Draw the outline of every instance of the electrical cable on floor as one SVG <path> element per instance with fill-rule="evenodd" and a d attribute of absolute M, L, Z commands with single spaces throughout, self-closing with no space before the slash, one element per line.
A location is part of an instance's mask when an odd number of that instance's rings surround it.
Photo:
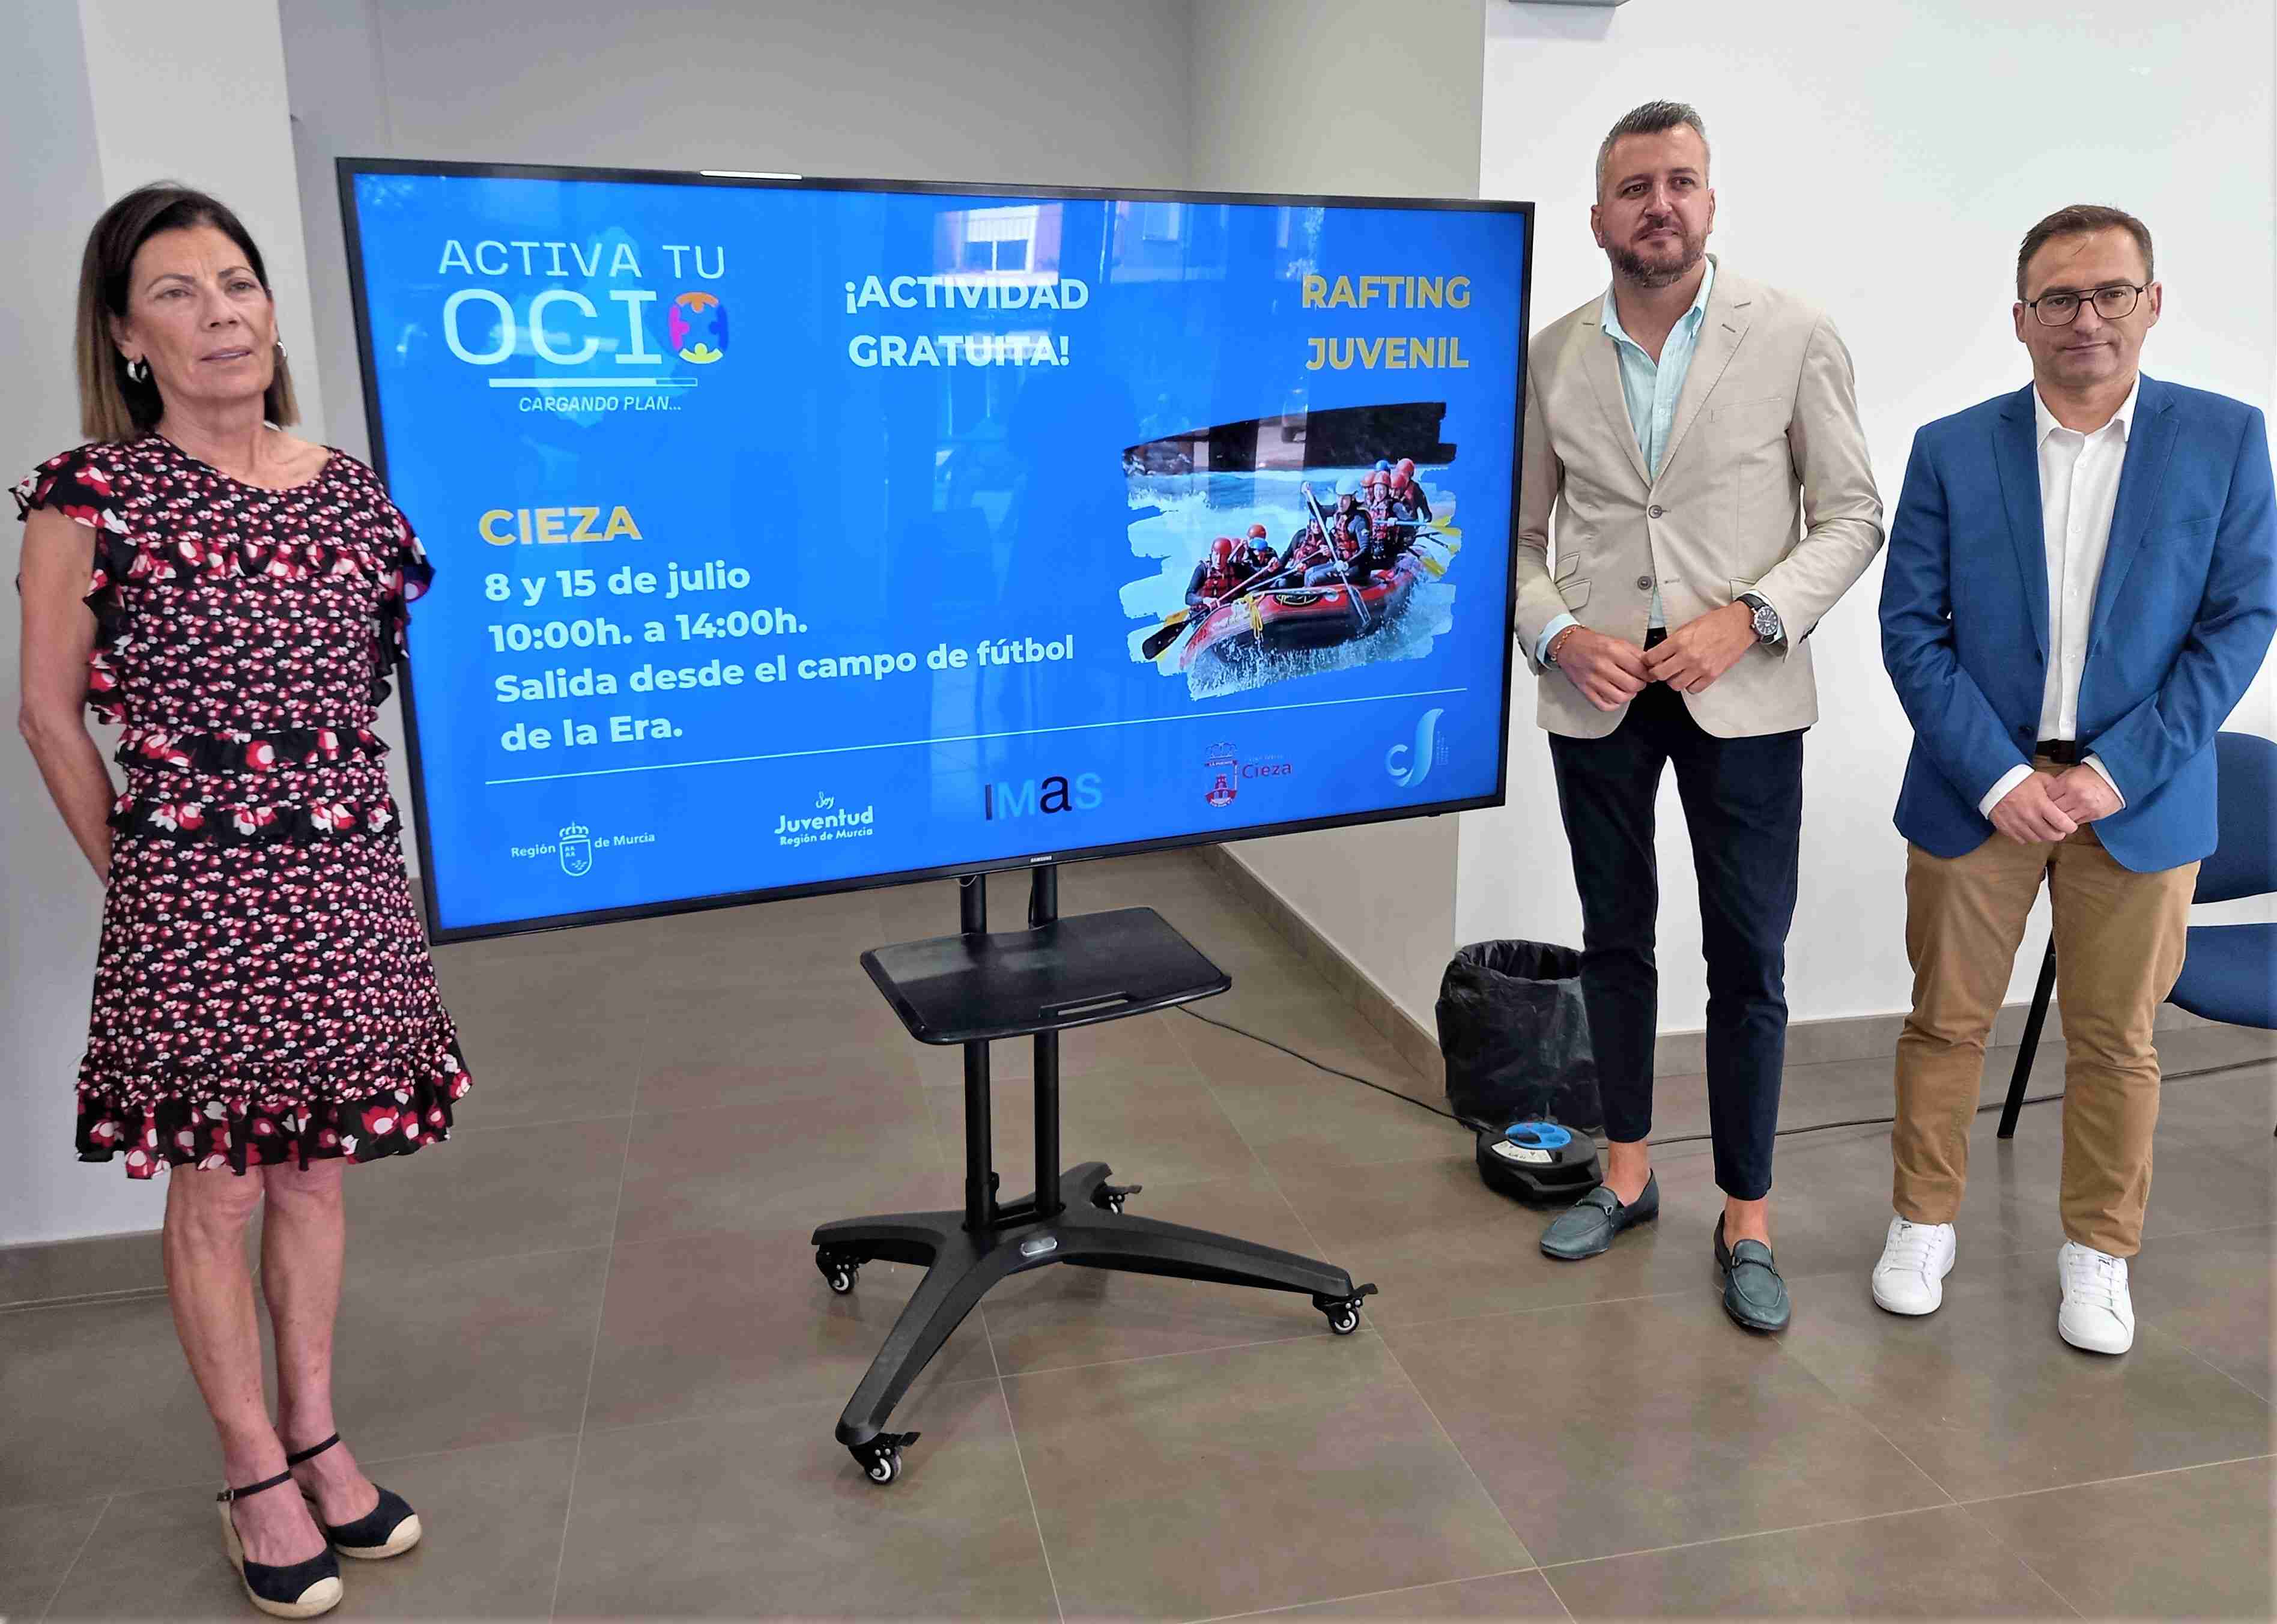
<path fill-rule="evenodd" d="M 1452 1113 L 1377 1082 L 1338 1069 L 1258 1033 L 1200 1014 L 1190 1006 L 1180 1006 L 1182 1011 L 1196 1020 L 1268 1047 L 1326 1073 L 1359 1084 L 1466 1128 L 1471 1125 Z M 1775 1138 L 1854 1127 L 1892 1125 L 1896 1121 L 1893 1116 L 1838 1120 L 1775 1130 Z M 2262 1056 L 2212 1066 L 2162 1074 L 2162 1084 L 2214 1075 L 2273 1064 L 2271 1056 Z M 1710 1141 L 1712 1134 L 1702 1133 L 1651 1140 L 1655 1147 Z M 2025 1097 L 2019 1105 L 2035 1105 L 2060 1101 L 2064 1095 L 2059 1091 Z M 1976 1115 L 2002 1109 L 2006 1101 L 1996 1101 L 1976 1107 Z"/>
<path fill-rule="evenodd" d="M 1466 1127 L 1455 1114 L 1369 1079 L 1338 1069 L 1260 1034 L 1202 1015 L 1189 1006 L 1179 1006 L 1182 1011 L 1199 1021 L 1271 1048 L 1318 1070 L 1361 1085 Z"/>

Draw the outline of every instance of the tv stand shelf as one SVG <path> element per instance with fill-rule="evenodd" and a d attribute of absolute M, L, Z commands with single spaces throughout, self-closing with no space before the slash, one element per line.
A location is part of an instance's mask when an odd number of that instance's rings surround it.
<path fill-rule="evenodd" d="M 1039 1034 L 1144 1013 L 1228 991 L 1231 980 L 1149 907 L 1068 917 L 1021 931 L 942 937 L 872 949 L 860 956 L 864 966 L 915 1039 L 933 1045 L 959 1044 Z"/>

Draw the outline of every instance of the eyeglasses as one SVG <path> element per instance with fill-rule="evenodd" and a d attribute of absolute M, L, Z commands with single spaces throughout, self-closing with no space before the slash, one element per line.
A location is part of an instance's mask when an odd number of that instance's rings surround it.
<path fill-rule="evenodd" d="M 2086 293 L 2068 290 L 2051 292 L 2036 300 L 2024 301 L 2042 326 L 2059 327 L 2075 323 L 2083 302 L 2091 300 L 2099 316 L 2107 321 L 2121 320 L 2133 312 L 2146 285 L 2115 284 L 2098 287 Z"/>

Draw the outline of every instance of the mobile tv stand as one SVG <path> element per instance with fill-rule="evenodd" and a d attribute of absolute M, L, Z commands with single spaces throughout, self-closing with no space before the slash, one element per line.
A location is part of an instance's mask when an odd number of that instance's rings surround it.
<path fill-rule="evenodd" d="M 1059 918 L 1055 865 L 1034 868 L 1027 929 L 988 933 L 984 875 L 961 878 L 960 934 L 877 949 L 861 955 L 863 965 L 918 1041 L 963 1046 L 966 1168 L 963 1209 L 850 1219 L 824 1224 L 813 1233 L 817 1265 L 835 1293 L 851 1292 L 860 1265 L 873 1259 L 924 1265 L 929 1269 L 842 1415 L 835 1434 L 874 1483 L 889 1484 L 901 1474 L 902 1449 L 919 1435 L 885 1432 L 887 1417 L 936 1352 L 994 1285 L 1015 1274 L 1059 1263 L 1306 1293 L 1338 1336 L 1352 1334 L 1372 1285 L 1355 1286 L 1348 1272 L 1312 1259 L 1192 1228 L 1123 1214 L 1124 1201 L 1141 1187 L 1109 1184 L 1110 1168 L 1098 1162 L 1060 1170 L 1059 1032 L 1067 1028 L 1145 1013 L 1228 991 L 1231 980 L 1149 908 Z M 1035 1193 L 1000 1204 L 992 1164 L 989 1042 L 1024 1035 L 1034 1038 Z"/>

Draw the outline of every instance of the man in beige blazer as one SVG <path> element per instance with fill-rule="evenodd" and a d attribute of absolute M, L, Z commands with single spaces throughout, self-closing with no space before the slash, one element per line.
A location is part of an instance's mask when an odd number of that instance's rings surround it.
<path fill-rule="evenodd" d="M 1716 215 L 1704 125 L 1689 106 L 1652 102 L 1621 118 L 1600 149 L 1593 233 L 1612 267 L 1609 290 L 1539 333 L 1531 345 L 1521 473 L 1515 637 L 1535 673 L 1585 922 L 1581 976 L 1611 1140 L 1605 1181 L 1549 1227 L 1542 1248 L 1560 1259 L 1591 1257 L 1659 1210 L 1648 1152 L 1656 1020 L 1655 807 L 1663 766 L 1673 763 L 1699 874 L 1709 989 L 1707 1062 L 1715 1175 L 1727 1201 L 1713 1242 L 1728 1314 L 1752 1330 L 1783 1330 L 1792 1309 L 1769 1246 L 1768 1199 L 1785 1035 L 1784 954 L 1797 895 L 1803 731 L 1818 718 L 1808 636 L 1867 567 L 1883 541 L 1882 512 L 1855 408 L 1851 360 L 1827 317 L 1801 300 L 1724 270 L 1704 249 Z"/>

